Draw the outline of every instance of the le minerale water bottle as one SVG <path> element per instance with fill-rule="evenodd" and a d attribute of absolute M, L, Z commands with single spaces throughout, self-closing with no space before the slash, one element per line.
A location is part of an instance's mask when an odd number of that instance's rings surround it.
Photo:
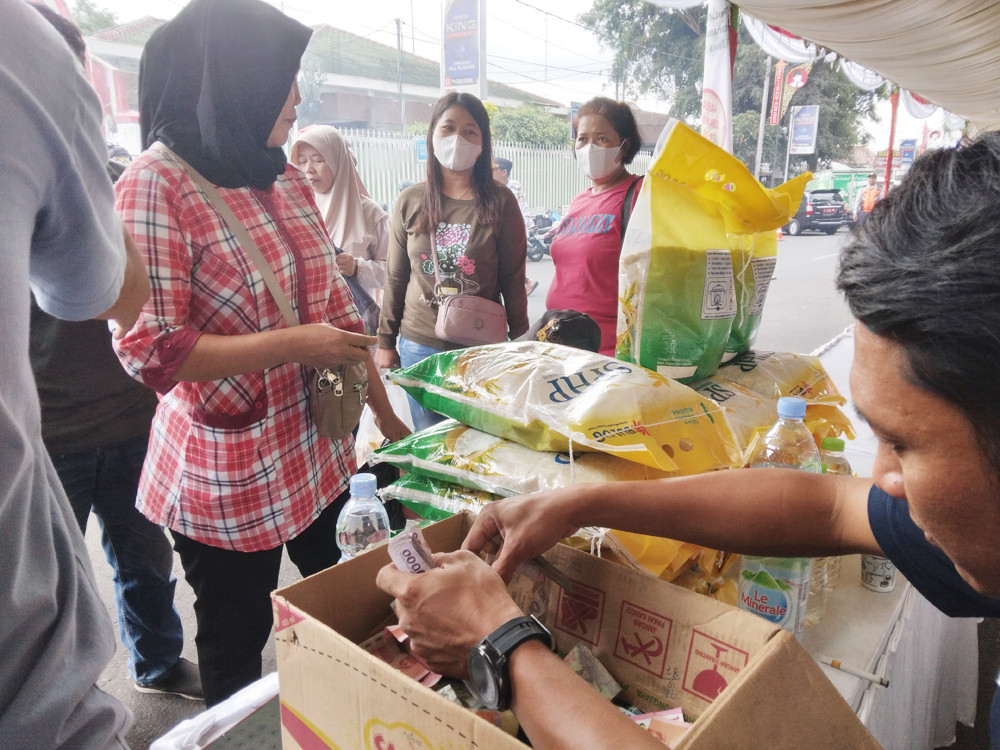
<path fill-rule="evenodd" d="M 820 453 L 823 473 L 838 475 L 853 476 L 853 470 L 844 454 L 845 444 L 843 439 L 835 437 L 826 437 L 821 440 Z M 838 556 L 827 557 L 828 590 L 833 591 L 839 583 L 842 558 Z"/>
<path fill-rule="evenodd" d="M 340 512 L 336 527 L 337 543 L 342 555 L 342 559 L 351 559 L 369 547 L 388 538 L 390 531 L 390 521 L 386 510 L 376 494 L 377 484 L 374 474 L 361 473 L 352 476 L 350 480 L 350 498 Z"/>
<path fill-rule="evenodd" d="M 800 637 L 804 627 L 811 572 L 811 559 L 752 556 L 743 555 L 739 592 L 739 604 L 741 608 L 759 615 Z M 807 406 L 801 398 L 785 397 L 778 400 L 777 410 L 779 419 L 766 435 L 752 457 L 749 466 L 757 468 L 791 468 L 820 473 L 820 457 L 811 433 L 803 422 Z"/>

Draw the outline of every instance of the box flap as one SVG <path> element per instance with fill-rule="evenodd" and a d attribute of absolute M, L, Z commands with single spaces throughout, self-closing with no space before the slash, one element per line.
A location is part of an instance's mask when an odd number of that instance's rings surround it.
<path fill-rule="evenodd" d="M 763 748 L 793 748 L 808 747 L 812 750 L 876 750 L 880 747 L 812 658 L 789 632 L 780 630 L 731 687 L 723 692 L 696 722 L 677 746 L 677 750 L 724 747 L 728 750 L 759 750 Z"/>

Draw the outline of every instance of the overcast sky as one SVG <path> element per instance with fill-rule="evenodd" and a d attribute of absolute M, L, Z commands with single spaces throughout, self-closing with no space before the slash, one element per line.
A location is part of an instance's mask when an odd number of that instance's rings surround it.
<path fill-rule="evenodd" d="M 578 24 L 577 17 L 592 6 L 591 0 L 487 0 L 487 46 L 488 74 L 490 80 L 514 86 L 565 104 L 599 95 L 614 96 L 614 88 L 609 77 L 611 54 L 602 48 L 594 36 Z M 402 21 L 403 49 L 431 59 L 440 60 L 441 0 L 271 0 L 266 1 L 310 26 L 326 23 L 395 48 L 397 41 L 396 17 Z M 186 4 L 183 0 L 95 0 L 96 5 L 113 11 L 122 23 L 147 15 L 167 19 L 172 17 Z M 909 117 L 901 106 L 897 127 L 896 140 L 921 137 L 924 122 Z M 883 108 L 882 123 L 867 126 L 874 139 L 869 145 L 874 150 L 887 149 L 889 112 L 887 103 Z M 647 99 L 636 102 L 643 109 L 666 112 L 668 108 L 665 102 Z M 940 116 L 929 120 L 930 128 L 940 127 Z"/>
<path fill-rule="evenodd" d="M 600 47 L 595 37 L 576 23 L 577 16 L 590 8 L 592 0 L 561 0 L 557 3 L 541 0 L 488 0 L 486 17 L 488 74 L 490 80 L 518 87 L 565 104 L 599 95 L 615 95 L 609 80 L 611 55 Z M 391 47 L 397 46 L 397 18 L 402 20 L 403 49 L 430 59 L 440 60 L 441 18 L 441 0 L 374 0 L 355 2 L 344 0 L 268 0 L 275 7 L 311 26 L 324 23 L 355 33 Z M 96 0 L 97 5 L 113 11 L 122 23 L 148 14 L 169 20 L 186 3 L 181 0 Z M 663 103 L 643 100 L 639 105 L 651 109 L 665 109 Z"/>

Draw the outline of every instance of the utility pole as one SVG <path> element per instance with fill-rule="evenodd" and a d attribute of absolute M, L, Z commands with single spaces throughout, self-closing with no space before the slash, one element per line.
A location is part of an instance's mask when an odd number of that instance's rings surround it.
<path fill-rule="evenodd" d="M 401 19 L 397 17 L 395 20 L 397 31 L 397 50 L 398 54 L 397 71 L 397 82 L 400 105 L 400 119 L 401 134 L 405 134 L 405 100 L 403 94 L 403 69 L 402 24 Z"/>
<path fill-rule="evenodd" d="M 772 58 L 769 54 L 765 68 L 765 77 L 763 87 L 761 108 L 755 160 L 754 177 L 759 180 L 762 160 L 763 142 L 765 128 L 767 104 L 770 97 L 770 73 L 772 62 Z"/>

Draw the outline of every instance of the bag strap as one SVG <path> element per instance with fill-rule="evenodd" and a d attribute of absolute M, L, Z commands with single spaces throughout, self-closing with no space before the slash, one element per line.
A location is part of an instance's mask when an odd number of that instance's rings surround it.
<path fill-rule="evenodd" d="M 430 239 L 435 275 L 435 282 L 438 288 L 440 287 L 441 281 L 439 269 L 439 265 L 436 241 L 436 230 L 432 228 L 430 232 Z"/>
<path fill-rule="evenodd" d="M 215 186 L 183 159 L 161 142 L 156 141 L 151 148 L 161 151 L 170 155 L 186 170 L 192 179 L 203 191 L 222 217 L 229 228 L 256 267 L 289 327 L 299 326 L 300 322 L 273 271 L 247 230 L 229 206 L 219 194 Z"/>
<path fill-rule="evenodd" d="M 640 176 L 631 183 L 626 192 L 623 203 L 620 239 L 620 245 L 623 245 L 625 234 L 634 205 L 634 195 L 638 186 L 642 183 L 644 177 Z"/>

